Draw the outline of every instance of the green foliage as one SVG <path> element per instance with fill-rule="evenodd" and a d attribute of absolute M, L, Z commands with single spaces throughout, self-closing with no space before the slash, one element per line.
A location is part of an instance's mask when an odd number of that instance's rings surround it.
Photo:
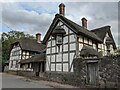
<path fill-rule="evenodd" d="M 99 57 L 103 57 L 103 51 L 99 51 L 101 52 L 97 52 L 99 53 Z"/>
<path fill-rule="evenodd" d="M 23 33 L 25 32 L 13 31 L 11 31 L 7 33 L 3 32 L 2 35 L 1 41 L 2 45 L 2 48 L 1 47 L 0 49 L 2 49 L 2 64 L 3 66 L 4 64 L 8 59 L 9 61 L 9 51 L 12 43 L 13 43 L 17 40 L 22 38 L 26 38 L 24 37 L 29 38 L 34 38 L 34 36 L 27 34 Z M 0 54 L 1 54 L 1 53 L 0 52 Z"/>

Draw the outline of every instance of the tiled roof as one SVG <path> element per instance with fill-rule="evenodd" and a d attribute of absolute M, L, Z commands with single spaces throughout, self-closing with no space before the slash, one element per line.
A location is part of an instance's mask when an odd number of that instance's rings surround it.
<path fill-rule="evenodd" d="M 110 27 L 111 26 L 105 26 L 103 27 L 91 30 L 91 32 L 94 32 L 97 36 L 103 40 L 104 40 L 104 36 L 105 37 L 107 32 L 109 31 Z"/>
<path fill-rule="evenodd" d="M 75 30 L 76 33 L 85 35 L 85 36 L 96 40 L 100 42 L 102 42 L 102 41 L 97 35 L 92 32 L 91 32 L 87 29 L 84 28 L 76 23 L 75 23 L 72 21 L 66 18 L 65 17 L 58 14 L 60 18 L 64 21 L 65 21 L 66 24 L 70 25 L 73 30 Z"/>
<path fill-rule="evenodd" d="M 74 32 L 79 35 L 83 35 L 97 41 L 101 43 L 102 43 L 102 40 L 94 33 L 86 29 L 84 30 L 85 29 L 81 26 L 77 24 L 63 16 L 59 14 L 56 14 L 54 19 L 47 33 L 44 38 L 43 43 L 47 43 L 46 42 L 54 29 L 57 22 L 61 20 L 61 21 L 73 30 L 73 32 Z"/>
<path fill-rule="evenodd" d="M 104 40 L 104 39 L 107 33 L 108 33 L 110 37 L 112 40 L 113 44 L 113 48 L 116 49 L 116 45 L 111 32 L 110 27 L 111 26 L 103 26 L 105 27 L 101 27 L 96 29 L 91 30 L 91 32 L 95 33 L 103 42 Z"/>
<path fill-rule="evenodd" d="M 23 38 L 16 41 L 16 42 L 11 45 L 14 45 L 15 43 L 19 43 L 21 48 L 22 48 L 22 50 L 34 51 L 39 52 L 41 52 L 44 48 L 45 50 L 45 45 L 41 44 L 43 43 L 38 43 L 37 40 L 33 39 L 25 38 Z"/>

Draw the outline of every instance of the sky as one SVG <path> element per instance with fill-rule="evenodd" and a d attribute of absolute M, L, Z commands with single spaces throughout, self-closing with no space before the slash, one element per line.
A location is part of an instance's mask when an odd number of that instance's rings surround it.
<path fill-rule="evenodd" d="M 42 35 L 42 39 L 43 39 L 53 20 L 55 16 L 55 14 L 59 13 L 59 9 L 58 7 L 61 2 L 65 4 L 65 17 L 75 22 L 80 25 L 82 25 L 81 22 L 81 18 L 84 17 L 88 20 L 88 30 L 90 30 L 108 25 L 112 26 L 111 27 L 111 31 L 115 40 L 116 44 L 118 44 L 118 35 L 120 35 L 120 31 L 118 34 L 118 0 L 113 0 L 117 2 L 113 2 L 104 2 L 68 2 L 68 0 L 64 2 L 62 1 L 64 0 L 59 0 L 59 2 L 51 2 L 47 0 L 47 1 L 45 0 L 45 2 L 23 2 L 16 2 L 13 0 L 9 0 L 6 2 L 0 3 L 0 25 L 1 23 L 0 29 L 0 33 L 5 32 L 12 31 L 10 30 L 22 31 L 24 32 L 35 36 L 36 33 L 41 33 Z M 92 0 L 90 1 L 94 1 L 96 0 Z"/>

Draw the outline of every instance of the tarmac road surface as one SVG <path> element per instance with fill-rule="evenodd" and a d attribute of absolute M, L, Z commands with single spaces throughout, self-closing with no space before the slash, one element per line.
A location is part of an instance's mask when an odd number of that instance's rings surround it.
<path fill-rule="evenodd" d="M 2 75 L 2 79 L 0 76 L 0 81 L 2 81 L 2 88 L 53 88 L 47 85 L 45 85 L 47 84 L 42 81 L 38 81 L 40 82 L 32 80 L 19 76 L 13 75 L 12 75 L 4 73 Z"/>

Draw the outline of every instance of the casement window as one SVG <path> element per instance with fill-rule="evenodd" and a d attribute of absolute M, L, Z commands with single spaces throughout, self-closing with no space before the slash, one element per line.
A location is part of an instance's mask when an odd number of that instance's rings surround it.
<path fill-rule="evenodd" d="M 58 28 L 57 26 L 53 32 L 52 31 L 52 36 L 55 37 L 56 41 L 56 45 L 60 46 L 61 44 L 62 46 L 63 41 L 63 37 L 66 33 L 64 29 L 60 26 L 58 26 Z"/>
<path fill-rule="evenodd" d="M 60 34 L 58 34 L 56 38 L 56 43 L 57 45 L 61 45 L 63 41 L 62 35 Z"/>
<path fill-rule="evenodd" d="M 108 51 L 109 49 L 110 51 L 110 45 L 106 45 Z"/>

